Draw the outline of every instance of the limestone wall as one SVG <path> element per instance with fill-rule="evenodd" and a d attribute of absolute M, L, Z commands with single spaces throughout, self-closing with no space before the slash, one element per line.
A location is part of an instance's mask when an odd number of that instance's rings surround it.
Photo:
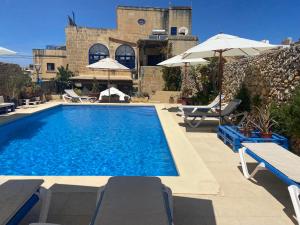
<path fill-rule="evenodd" d="M 172 55 L 175 55 L 173 56 L 180 54 L 193 47 L 197 45 L 198 43 L 198 38 L 195 36 L 169 36 L 168 39 L 169 43 L 171 43 L 172 47 Z"/>
<path fill-rule="evenodd" d="M 57 73 L 57 68 L 61 66 L 66 66 L 66 50 L 57 50 L 39 49 L 33 49 L 33 53 L 34 57 L 33 62 L 35 64 L 40 64 L 41 66 L 41 70 L 40 72 L 43 80 L 49 80 L 55 78 Z M 47 64 L 49 63 L 53 63 L 55 67 L 54 70 L 47 70 Z M 34 71 L 34 79 L 36 79 L 36 74 Z"/>
<path fill-rule="evenodd" d="M 261 96 L 264 103 L 268 103 L 272 101 L 283 102 L 289 99 L 295 87 L 300 85 L 300 45 L 295 45 L 290 47 L 267 52 L 258 56 L 248 58 L 228 63 L 225 64 L 224 71 L 223 91 L 227 99 L 233 98 L 243 82 L 250 91 L 253 98 L 256 95 Z"/>
<path fill-rule="evenodd" d="M 164 8 L 154 8 L 148 7 L 150 8 L 140 7 L 133 7 L 119 6 L 117 9 L 117 29 L 121 32 L 125 34 L 127 33 L 134 34 L 144 35 L 146 37 L 155 29 L 163 29 L 167 30 L 168 22 L 168 10 Z M 138 23 L 139 20 L 143 20 L 144 23 Z"/>
<path fill-rule="evenodd" d="M 156 91 L 160 91 L 163 90 L 164 86 L 164 81 L 162 77 L 162 67 L 154 66 L 143 66 L 141 69 L 141 88 L 142 92 L 146 92 L 150 95 L 153 95 Z"/>

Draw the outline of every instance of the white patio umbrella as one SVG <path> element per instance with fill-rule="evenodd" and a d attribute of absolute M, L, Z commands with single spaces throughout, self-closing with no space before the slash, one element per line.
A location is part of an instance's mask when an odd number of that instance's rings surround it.
<path fill-rule="evenodd" d="M 187 75 L 187 67 L 188 65 L 192 66 L 202 64 L 208 64 L 208 61 L 202 58 L 197 58 L 185 59 L 183 58 L 184 54 L 183 53 L 168 59 L 156 65 L 168 67 L 180 67 L 184 66 L 184 78 L 182 79 L 185 79 Z"/>
<path fill-rule="evenodd" d="M 223 66 L 223 62 L 222 57 L 231 56 L 252 56 L 260 54 L 263 51 L 277 47 L 279 45 L 272 45 L 268 43 L 264 42 L 251 40 L 231 35 L 221 33 L 210 38 L 204 42 L 190 49 L 185 52 L 183 58 L 186 59 L 198 58 L 219 57 L 219 72 L 218 81 L 219 85 L 220 105 L 219 103 L 220 109 L 220 120 L 221 118 L 221 104 L 222 88 Z"/>
<path fill-rule="evenodd" d="M 202 58 L 198 58 L 184 59 L 182 54 L 175 56 L 164 61 L 156 65 L 170 67 L 177 67 L 186 66 L 187 64 L 192 65 L 204 64 L 208 64 L 208 61 Z"/>
<path fill-rule="evenodd" d="M 86 67 L 93 69 L 97 69 L 108 70 L 108 85 L 109 99 L 109 103 L 110 101 L 110 71 L 123 70 L 130 70 L 130 69 L 121 64 L 117 61 L 111 58 L 106 58 L 94 63 L 87 66 Z"/>
<path fill-rule="evenodd" d="M 2 47 L 0 47 L 0 55 L 14 55 L 17 53 L 13 51 Z"/>

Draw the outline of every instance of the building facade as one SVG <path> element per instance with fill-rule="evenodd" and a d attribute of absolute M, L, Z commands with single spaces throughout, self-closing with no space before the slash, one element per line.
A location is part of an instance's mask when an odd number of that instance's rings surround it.
<path fill-rule="evenodd" d="M 192 35 L 192 9 L 189 7 L 179 7 L 161 8 L 118 6 L 116 11 L 117 19 L 117 25 L 116 29 L 107 29 L 80 27 L 73 24 L 65 27 L 66 41 L 65 49 L 33 49 L 34 63 L 41 64 L 41 75 L 44 80 L 53 79 L 56 75 L 57 67 L 68 65 L 70 70 L 75 73 L 74 82 L 78 87 L 82 87 L 91 88 L 91 82 L 98 81 L 101 90 L 107 88 L 108 71 L 100 70 L 93 70 L 86 67 L 88 65 L 107 57 L 115 59 L 130 69 L 129 71 L 118 71 L 110 72 L 110 84 L 128 93 L 131 92 L 133 87 L 137 88 L 141 91 L 151 93 L 163 88 L 162 76 L 160 67 L 155 66 L 160 62 L 172 56 L 179 54 L 196 45 L 198 41 L 197 37 Z"/>

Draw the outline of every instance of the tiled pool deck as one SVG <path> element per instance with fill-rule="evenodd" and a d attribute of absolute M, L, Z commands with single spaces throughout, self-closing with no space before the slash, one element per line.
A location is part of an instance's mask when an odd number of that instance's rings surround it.
<path fill-rule="evenodd" d="M 166 109 L 164 104 L 156 104 L 157 111 L 169 143 L 175 161 L 181 177 L 162 177 L 162 182 L 171 187 L 174 195 L 174 225 L 181 225 L 255 225 L 285 225 L 296 224 L 293 210 L 286 186 L 268 172 L 257 173 L 256 183 L 246 180 L 241 173 L 238 155 L 234 153 L 216 137 L 214 130 L 217 124 L 215 120 L 205 121 L 199 129 L 190 129 L 184 126 L 182 119 L 173 112 L 172 106 L 168 106 L 169 110 Z M 50 187 L 54 191 L 48 218 L 49 222 L 64 224 L 84 225 L 89 223 L 95 207 L 97 187 L 106 183 L 108 177 L 46 177 L 45 187 Z M 27 109 L 20 109 L 8 116 L 0 116 L 0 123 L 4 121 L 60 104 L 54 102 Z M 28 224 L 28 221 L 34 221 L 39 208 L 38 207 L 26 218 L 23 224 Z M 0 180 L 2 182 L 10 178 L 2 176 Z"/>

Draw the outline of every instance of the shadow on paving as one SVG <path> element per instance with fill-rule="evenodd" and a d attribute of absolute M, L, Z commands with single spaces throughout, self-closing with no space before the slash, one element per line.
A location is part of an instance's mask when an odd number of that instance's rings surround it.
<path fill-rule="evenodd" d="M 265 188 L 264 189 L 266 190 L 279 202 L 284 206 L 284 210 L 283 208 L 284 213 L 288 216 L 295 225 L 298 225 L 297 221 L 295 218 L 295 214 L 291 199 L 288 190 L 288 186 L 273 174 L 267 170 L 265 171 L 259 171 L 254 177 L 254 179 L 248 181 Z M 254 170 L 257 165 L 257 163 L 247 163 L 250 175 L 253 170 Z M 242 174 L 243 176 L 242 167 L 238 166 L 238 168 Z"/>
<path fill-rule="evenodd" d="M 193 128 L 188 125 L 187 123 L 181 122 L 180 121 L 179 126 L 184 127 L 186 132 L 193 133 L 193 132 L 196 133 L 217 133 L 217 128 L 219 124 L 218 120 L 203 120 L 197 128 Z"/>
<path fill-rule="evenodd" d="M 216 220 L 213 205 L 211 200 L 203 199 L 199 199 L 187 197 L 174 196 L 174 224 L 177 225 L 216 225 Z"/>
<path fill-rule="evenodd" d="M 89 225 L 96 209 L 96 199 L 98 187 L 72 185 L 54 184 L 50 189 L 52 192 L 51 201 L 47 221 L 49 223 L 64 225 Z M 173 196 L 174 206 L 174 225 L 216 225 L 216 221 L 212 201 L 210 200 L 185 197 Z M 38 206 L 34 213 L 28 216 L 22 221 L 21 225 L 30 224 L 28 223 L 36 222 L 38 218 L 40 205 Z"/>
<path fill-rule="evenodd" d="M 162 110 L 167 110 L 169 112 L 180 112 L 179 108 L 177 107 L 168 107 L 167 109 L 166 105 Z"/>

